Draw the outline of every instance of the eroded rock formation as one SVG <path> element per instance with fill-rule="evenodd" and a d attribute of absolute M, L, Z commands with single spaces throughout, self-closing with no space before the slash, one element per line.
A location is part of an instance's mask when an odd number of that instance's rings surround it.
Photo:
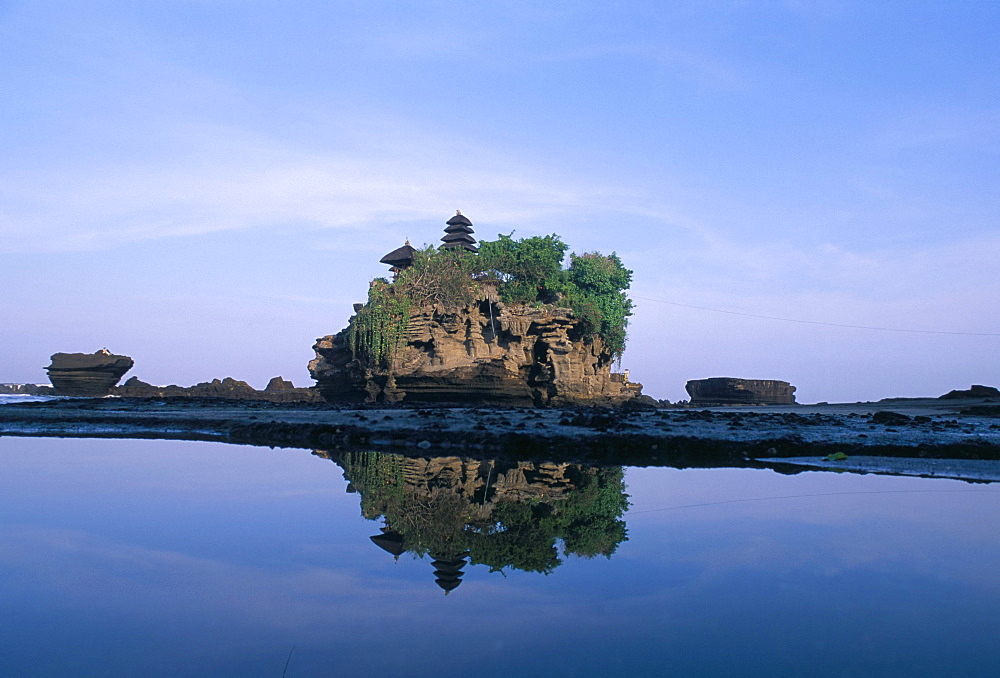
<path fill-rule="evenodd" d="M 784 381 L 774 380 L 753 380 L 725 377 L 717 377 L 688 381 L 685 387 L 690 397 L 691 405 L 769 405 L 792 404 L 796 403 L 794 393 L 795 387 Z"/>
<path fill-rule="evenodd" d="M 489 403 L 507 405 L 619 404 L 641 394 L 641 386 L 611 376 L 612 354 L 599 337 L 587 332 L 568 309 L 509 305 L 492 298 L 479 300 L 454 312 L 436 304 L 412 309 L 404 340 L 390 359 L 377 362 L 352 353 L 349 343 L 350 326 L 336 335 L 321 337 L 313 347 L 317 356 L 308 366 L 324 398 L 329 401 Z"/>
<path fill-rule="evenodd" d="M 156 386 L 132 377 L 120 386 L 113 390 L 114 394 L 124 397 L 189 398 L 218 398 L 230 400 L 258 400 L 272 402 L 319 402 L 321 398 L 314 388 L 296 388 L 291 382 L 278 377 L 273 377 L 263 391 L 257 390 L 246 382 L 228 377 L 200 383 L 187 387 L 174 385 Z"/>
<path fill-rule="evenodd" d="M 108 395 L 121 378 L 134 364 L 131 357 L 113 354 L 103 349 L 92 354 L 76 353 L 56 353 L 51 356 L 51 363 L 46 369 L 55 395 L 70 396 L 99 397 Z"/>

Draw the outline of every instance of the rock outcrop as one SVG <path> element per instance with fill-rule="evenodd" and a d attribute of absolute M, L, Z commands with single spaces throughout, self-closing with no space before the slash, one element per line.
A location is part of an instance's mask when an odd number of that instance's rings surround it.
<path fill-rule="evenodd" d="M 134 364 L 131 357 L 113 354 L 103 349 L 92 354 L 74 353 L 57 353 L 51 356 L 51 364 L 46 368 L 55 395 L 68 396 L 99 397 L 108 395 L 121 378 Z"/>
<path fill-rule="evenodd" d="M 47 385 L 18 383 L 0 383 L 0 395 L 53 395 L 53 390 L 51 386 Z"/>
<path fill-rule="evenodd" d="M 313 347 L 317 356 L 308 366 L 321 394 L 328 401 L 485 403 L 514 406 L 582 404 L 618 405 L 641 394 L 641 385 L 611 378 L 612 353 L 597 335 L 588 333 L 568 309 L 507 304 L 492 298 L 482 299 L 455 311 L 435 304 L 411 309 L 404 339 L 391 358 L 380 362 L 352 352 L 348 341 L 353 324 L 336 335 L 321 337 Z"/>
<path fill-rule="evenodd" d="M 695 405 L 770 405 L 795 404 L 795 387 L 784 381 L 774 380 L 753 380 L 725 377 L 716 377 L 704 379 L 688 381 L 685 387 L 690 397 L 690 404 Z"/>
<path fill-rule="evenodd" d="M 230 377 L 199 383 L 189 387 L 183 387 L 175 385 L 156 386 L 132 377 L 112 392 L 116 395 L 126 397 L 184 398 L 218 398 L 230 400 L 256 400 L 272 402 L 321 402 L 322 398 L 314 388 L 297 388 L 291 382 L 278 377 L 273 377 L 263 391 L 257 390 L 245 381 L 237 380 Z"/>
<path fill-rule="evenodd" d="M 939 399 L 963 399 L 986 398 L 1000 398 L 1000 390 L 995 387 L 980 385 L 973 385 L 967 390 L 953 390 L 939 397 Z"/>

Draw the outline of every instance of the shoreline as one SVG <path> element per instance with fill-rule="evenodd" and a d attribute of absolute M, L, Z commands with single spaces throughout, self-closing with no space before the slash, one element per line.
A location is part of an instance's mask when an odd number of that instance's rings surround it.
<path fill-rule="evenodd" d="M 194 398 L 114 398 L 69 398 L 0 404 L 0 436 L 58 437 L 161 438 L 325 450 L 370 449 L 413 456 L 452 456 L 570 461 L 594 465 L 701 467 L 727 466 L 883 472 L 941 477 L 929 459 L 977 460 L 988 465 L 961 479 L 1000 481 L 1000 416 L 964 414 L 983 404 L 983 399 L 892 399 L 874 403 L 666 409 L 546 408 L 341 407 L 315 403 L 278 403 Z M 840 452 L 847 454 L 849 462 L 820 463 L 825 455 Z M 861 458 L 877 458 L 881 463 L 860 465 Z M 996 409 L 987 403 L 984 413 Z"/>

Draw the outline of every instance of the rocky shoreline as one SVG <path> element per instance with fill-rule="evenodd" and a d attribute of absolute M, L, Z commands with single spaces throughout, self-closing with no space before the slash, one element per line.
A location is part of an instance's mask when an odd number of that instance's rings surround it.
<path fill-rule="evenodd" d="M 165 398 L 60 399 L 43 402 L 6 404 L 0 407 L 0 436 L 163 438 L 326 450 L 375 449 L 416 456 L 457 455 L 468 457 L 573 461 L 595 465 L 702 467 L 711 466 L 764 466 L 789 470 L 794 457 L 819 458 L 830 454 L 901 459 L 963 459 L 988 461 L 1000 468 L 1000 417 L 981 399 L 899 399 L 871 403 L 700 409 L 606 408 L 454 408 L 365 406 L 333 407 L 324 403 L 281 403 L 205 398 Z"/>

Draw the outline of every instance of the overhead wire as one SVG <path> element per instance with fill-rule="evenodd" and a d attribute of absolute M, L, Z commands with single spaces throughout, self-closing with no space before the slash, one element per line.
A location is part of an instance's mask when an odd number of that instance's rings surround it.
<path fill-rule="evenodd" d="M 806 320 L 765 315 L 706 307 L 640 296 L 633 296 L 634 299 L 711 312 L 777 321 L 834 327 L 892 332 L 942 335 L 965 336 L 1000 337 L 1000 333 L 988 333 L 957 331 L 927 330 L 858 325 Z"/>

